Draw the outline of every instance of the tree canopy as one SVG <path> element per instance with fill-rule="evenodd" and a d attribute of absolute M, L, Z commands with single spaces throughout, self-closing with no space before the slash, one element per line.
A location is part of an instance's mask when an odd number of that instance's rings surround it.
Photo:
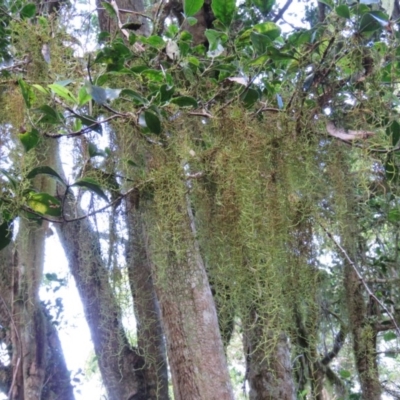
<path fill-rule="evenodd" d="M 88 322 L 99 372 L 109 400 L 250 398 L 259 400 L 400 398 L 398 342 L 400 333 L 399 251 L 400 195 L 399 50 L 399 2 L 377 0 L 304 2 L 302 11 L 291 11 L 292 0 L 281 4 L 271 0 L 165 0 L 153 4 L 142 0 L 99 2 L 87 13 L 77 3 L 2 1 L 0 10 L 0 390 L 11 399 L 74 399 L 74 389 L 58 335 L 62 299 L 56 312 L 40 299 L 39 288 L 52 282 L 65 283 L 55 274 L 42 274 L 46 239 L 55 230 L 63 247 Z M 124 315 L 134 312 L 136 328 L 124 322 Z"/>

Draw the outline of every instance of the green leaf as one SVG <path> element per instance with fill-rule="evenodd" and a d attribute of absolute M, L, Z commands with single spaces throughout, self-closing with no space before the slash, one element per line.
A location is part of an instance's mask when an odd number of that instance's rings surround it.
<path fill-rule="evenodd" d="M 254 25 L 253 30 L 264 35 L 268 36 L 271 40 L 274 40 L 281 35 L 281 30 L 279 26 L 273 22 L 269 21 L 269 22 L 262 23 Z"/>
<path fill-rule="evenodd" d="M 264 14 L 268 14 L 272 9 L 275 4 L 275 0 L 252 0 L 252 3 Z"/>
<path fill-rule="evenodd" d="M 174 92 L 174 88 L 172 85 L 172 87 L 166 84 L 165 84 L 160 87 L 160 99 L 162 103 L 169 102 Z"/>
<path fill-rule="evenodd" d="M 344 4 L 342 4 L 335 8 L 336 14 L 341 17 L 343 18 L 350 19 L 350 11 L 348 6 Z"/>
<path fill-rule="evenodd" d="M 122 89 L 103 88 L 99 86 L 92 85 L 89 81 L 85 81 L 85 86 L 87 93 L 91 95 L 94 101 L 98 104 L 102 105 L 107 104 L 108 101 L 110 101 L 114 100 L 118 98 L 122 91 Z"/>
<path fill-rule="evenodd" d="M 253 32 L 252 32 L 250 37 L 254 48 L 257 53 L 260 54 L 266 53 L 265 52 L 268 46 L 272 43 L 271 39 L 267 36 Z"/>
<path fill-rule="evenodd" d="M 201 66 L 200 65 L 200 60 L 197 58 L 193 56 L 189 56 L 188 58 L 187 56 L 187 61 L 191 64 L 197 67 Z"/>
<path fill-rule="evenodd" d="M 195 109 L 198 105 L 198 104 L 195 98 L 188 96 L 179 96 L 181 97 L 176 97 L 171 100 L 171 103 L 178 105 L 180 107 L 195 107 Z"/>
<path fill-rule="evenodd" d="M 202 7 L 204 2 L 204 0 L 184 0 L 184 4 L 183 5 L 184 9 L 184 13 L 186 17 L 191 17 L 197 13 Z"/>
<path fill-rule="evenodd" d="M 49 91 L 42 86 L 38 84 L 32 84 L 32 88 L 33 87 L 39 91 L 40 92 L 46 95 L 50 94 L 49 93 Z"/>
<path fill-rule="evenodd" d="M 319 0 L 318 2 L 326 5 L 332 9 L 334 8 L 334 4 L 333 0 Z"/>
<path fill-rule="evenodd" d="M 31 192 L 28 197 L 28 204 L 31 209 L 37 213 L 44 215 L 56 216 L 56 217 L 61 215 L 61 204 L 59 200 L 52 196 L 47 193 L 35 193 Z"/>
<path fill-rule="evenodd" d="M 55 124 L 59 124 L 62 121 L 63 117 L 60 113 L 51 107 L 47 105 L 41 105 L 37 110 L 41 112 L 43 115 L 40 120 L 41 123 Z"/>
<path fill-rule="evenodd" d="M 147 128 L 153 133 L 157 134 L 157 135 L 161 133 L 162 129 L 161 128 L 161 123 L 159 117 L 153 113 L 147 110 L 144 113 L 144 117 Z"/>
<path fill-rule="evenodd" d="M 391 137 L 391 142 L 393 146 L 396 146 L 400 139 L 400 123 L 395 120 L 390 123 L 390 124 L 386 129 L 386 134 Z"/>
<path fill-rule="evenodd" d="M 241 96 L 241 100 L 242 100 L 246 108 L 249 108 L 253 106 L 259 98 L 259 93 L 257 90 L 250 88 L 248 88 Z"/>
<path fill-rule="evenodd" d="M 234 15 L 236 11 L 236 1 L 234 0 L 212 0 L 212 9 L 215 16 L 218 19 L 227 27 L 229 26 L 232 21 Z"/>
<path fill-rule="evenodd" d="M 192 17 L 188 17 L 186 20 L 186 21 L 189 25 L 190 26 L 194 26 L 197 22 L 198 20 L 196 18 Z"/>
<path fill-rule="evenodd" d="M 4 221 L 0 226 L 0 250 L 4 249 L 7 245 L 11 242 L 13 233 L 13 222 L 11 221 Z"/>
<path fill-rule="evenodd" d="M 110 3 L 106 2 L 103 2 L 101 3 L 104 8 L 111 17 L 117 17 L 115 9 L 114 9 Z"/>
<path fill-rule="evenodd" d="M 165 47 L 165 43 L 161 36 L 155 35 L 154 35 L 145 39 L 144 43 L 146 43 L 151 46 L 158 49 Z"/>
<path fill-rule="evenodd" d="M 226 33 L 218 31 L 211 29 L 207 29 L 205 32 L 205 36 L 207 37 L 209 44 L 209 50 L 215 50 L 218 46 L 218 44 L 222 44 L 225 43 L 228 39 L 228 37 Z"/>
<path fill-rule="evenodd" d="M 351 377 L 351 373 L 350 371 L 341 369 L 339 372 L 339 374 L 342 378 L 347 379 L 349 379 Z"/>
<path fill-rule="evenodd" d="M 105 157 L 106 157 L 106 153 L 103 151 L 98 149 L 96 145 L 94 143 L 90 142 L 88 146 L 88 150 L 89 156 L 90 158 L 98 156 Z"/>
<path fill-rule="evenodd" d="M 141 75 L 152 81 L 157 82 L 162 82 L 164 79 L 164 75 L 162 71 L 151 69 L 147 69 L 143 71 L 142 70 Z"/>
<path fill-rule="evenodd" d="M 39 167 L 33 168 L 27 175 L 27 179 L 32 179 L 36 177 L 37 175 L 42 174 L 50 175 L 65 185 L 64 181 L 61 177 L 55 170 L 50 167 L 46 166 L 41 166 Z"/>
<path fill-rule="evenodd" d="M 59 84 L 51 84 L 47 86 L 56 94 L 60 97 L 66 100 L 75 103 L 73 104 L 78 104 L 78 100 L 76 98 L 68 89 L 63 86 Z"/>
<path fill-rule="evenodd" d="M 30 109 L 32 104 L 34 101 L 36 97 L 32 89 L 32 87 L 23 80 L 22 79 L 18 79 L 18 83 L 21 89 L 25 104 L 28 109 Z"/>
<path fill-rule="evenodd" d="M 380 29 L 381 27 L 381 23 L 379 22 L 378 21 L 376 16 L 370 12 L 365 14 L 361 17 L 359 29 L 359 33 L 361 33 L 368 34 Z"/>
<path fill-rule="evenodd" d="M 78 95 L 78 105 L 81 106 L 82 106 L 88 103 L 92 98 L 90 94 L 88 94 L 86 89 L 84 86 L 80 88 Z"/>
<path fill-rule="evenodd" d="M 387 342 L 395 339 L 397 339 L 397 335 L 393 332 L 391 331 L 386 332 L 383 336 L 384 340 L 385 341 Z"/>
<path fill-rule="evenodd" d="M 26 152 L 36 147 L 39 141 L 39 133 L 36 129 L 32 129 L 32 131 L 21 134 L 18 135 L 19 138 Z"/>
<path fill-rule="evenodd" d="M 398 209 L 393 209 L 388 212 L 388 218 L 387 218 L 389 222 L 394 223 L 398 223 L 400 220 L 400 210 Z"/>
<path fill-rule="evenodd" d="M 36 5 L 32 3 L 29 3 L 25 5 L 20 12 L 20 16 L 22 19 L 31 18 L 35 16 L 36 12 Z"/>
<path fill-rule="evenodd" d="M 13 188 L 13 189 L 17 189 L 17 188 L 19 185 L 18 181 L 12 176 L 9 172 L 2 168 L 0 168 L 0 172 L 4 175 L 6 176 Z"/>
<path fill-rule="evenodd" d="M 86 177 L 81 179 L 77 181 L 72 185 L 70 186 L 76 186 L 84 188 L 96 194 L 103 199 L 108 202 L 109 201 L 107 197 L 102 189 L 100 184 L 98 182 L 91 178 Z"/>
<path fill-rule="evenodd" d="M 131 97 L 136 104 L 141 105 L 145 105 L 149 102 L 147 100 L 138 93 L 137 92 L 130 89 L 123 89 L 121 93 L 121 96 L 126 96 Z"/>
<path fill-rule="evenodd" d="M 75 82 L 71 79 L 67 79 L 65 80 L 55 81 L 54 84 L 58 84 L 57 85 L 65 87 L 65 86 L 70 85 L 68 84 Z"/>

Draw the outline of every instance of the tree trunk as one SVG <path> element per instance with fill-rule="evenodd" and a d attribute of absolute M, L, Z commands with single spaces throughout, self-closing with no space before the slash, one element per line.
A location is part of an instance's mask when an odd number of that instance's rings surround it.
<path fill-rule="evenodd" d="M 44 260 L 45 240 L 48 223 L 44 221 L 30 220 L 25 216 L 21 216 L 19 220 L 19 229 L 15 245 L 15 252 L 11 254 L 11 244 L 2 252 L 8 259 L 3 261 L 9 271 L 3 271 L 1 284 L 2 304 L 0 316 L 10 329 L 6 340 L 12 344 L 11 361 L 12 379 L 7 382 L 9 398 L 14 400 L 33 399 L 49 399 L 56 398 L 66 400 L 70 400 L 74 398 L 68 371 L 66 367 L 57 333 L 40 301 L 39 290 L 42 280 L 42 273 Z M 32 157 L 26 156 L 27 165 L 33 160 L 39 165 L 51 165 L 54 155 L 54 146 L 50 141 L 42 140 Z M 33 183 L 36 190 L 40 192 L 54 193 L 54 181 L 43 176 L 35 178 Z"/>
<path fill-rule="evenodd" d="M 163 176 L 155 185 L 154 204 L 151 213 L 147 213 L 146 224 L 151 225 L 147 231 L 155 241 L 150 242 L 152 253 L 156 291 L 160 302 L 162 319 L 167 345 L 168 357 L 172 378 L 175 400 L 197 399 L 212 400 L 234 399 L 232 391 L 214 302 L 203 261 L 200 255 L 196 237 L 193 214 L 187 200 L 185 183 L 178 178 L 175 182 L 169 179 L 166 172 L 166 181 Z M 174 164 L 175 172 L 180 171 L 182 166 Z M 166 204 L 162 196 L 172 196 Z"/>
<path fill-rule="evenodd" d="M 250 389 L 249 396 L 250 400 L 295 400 L 295 391 L 292 374 L 291 357 L 289 343 L 287 336 L 283 333 L 277 335 L 268 325 L 268 321 L 257 313 L 256 309 L 252 308 L 249 312 L 248 321 L 244 322 L 244 332 L 243 337 L 247 370 L 246 377 L 249 383 Z"/>
<path fill-rule="evenodd" d="M 41 399 L 44 383 L 46 367 L 46 347 L 45 343 L 47 334 L 45 317 L 42 311 L 38 294 L 41 281 L 44 258 L 44 245 L 47 222 L 38 227 L 38 223 L 21 218 L 19 226 L 19 233 L 17 239 L 17 252 L 16 263 L 14 267 L 13 286 L 12 318 L 16 327 L 12 332 L 13 351 L 12 364 L 17 371 L 17 378 L 14 382 L 11 394 L 11 399 Z"/>
<path fill-rule="evenodd" d="M 55 399 L 64 400 L 74 400 L 73 390 L 70 379 L 70 374 L 66 366 L 61 345 L 56 327 L 52 324 L 45 306 L 41 305 L 37 311 L 41 316 L 43 322 L 45 333 L 41 338 L 44 348 L 45 358 L 43 363 L 44 379 L 41 390 L 40 400 L 51 400 Z M 0 335 L 0 342 L 10 349 L 8 353 L 11 360 L 13 357 L 13 352 L 11 347 L 13 334 L 16 341 L 21 336 L 14 319 L 11 314 L 12 305 L 11 274 L 14 268 L 13 259 L 12 243 L 0 252 L 0 291 L 1 295 L 0 302 L 0 324 L 2 327 Z M 24 384 L 21 380 L 22 378 L 20 367 L 23 363 L 19 352 L 17 352 L 16 363 L 8 365 L 0 364 L 0 390 L 4 393 L 14 393 L 14 396 L 21 399 L 31 399 L 27 394 L 22 391 Z M 18 396 L 15 392 L 19 391 Z"/>
<path fill-rule="evenodd" d="M 151 263 L 143 219 L 144 205 L 139 199 L 140 193 L 134 192 L 127 197 L 127 219 L 128 235 L 127 258 L 129 281 L 134 302 L 134 307 L 137 324 L 137 334 L 138 346 L 145 361 L 143 372 L 148 390 L 148 399 L 161 400 L 168 400 L 168 377 L 166 353 L 159 306 L 155 291 L 151 274 Z"/>
<path fill-rule="evenodd" d="M 381 400 L 382 389 L 379 378 L 376 349 L 377 333 L 375 327 L 368 318 L 367 308 L 363 293 L 364 289 L 353 266 L 346 260 L 344 267 L 344 284 L 346 295 L 346 300 L 349 316 L 349 324 L 353 339 L 353 348 L 357 372 L 359 377 L 363 400 Z"/>
<path fill-rule="evenodd" d="M 90 330 L 101 374 L 110 400 L 147 399 L 143 377 L 144 360 L 129 344 L 122 325 L 122 315 L 109 282 L 108 272 L 101 257 L 101 250 L 99 241 L 88 219 L 81 220 L 57 225 L 57 231 L 69 262 L 70 269 L 76 283 Z M 69 218 L 76 214 L 73 197 L 71 195 L 65 203 L 64 211 Z"/>

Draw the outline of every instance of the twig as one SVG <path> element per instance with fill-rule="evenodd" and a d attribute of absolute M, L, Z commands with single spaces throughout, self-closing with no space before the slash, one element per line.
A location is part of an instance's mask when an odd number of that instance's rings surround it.
<path fill-rule="evenodd" d="M 383 304 L 371 290 L 361 274 L 355 264 L 349 256 L 344 248 L 340 245 L 329 231 L 320 223 L 319 224 L 328 236 L 344 256 L 351 266 L 355 272 L 358 278 L 362 284 L 365 288 L 370 297 L 372 297 L 382 309 L 386 312 L 390 319 L 392 321 L 397 332 L 400 334 L 400 329 L 396 322 L 395 318 L 385 305 Z"/>
<path fill-rule="evenodd" d="M 44 136 L 55 139 L 62 137 L 75 137 L 80 136 L 86 133 L 87 133 L 95 128 L 95 127 L 108 122 L 111 120 L 118 118 L 126 117 L 119 114 L 115 114 L 101 121 L 96 121 L 91 125 L 85 127 L 78 131 L 72 132 L 65 134 L 52 134 L 44 133 Z"/>

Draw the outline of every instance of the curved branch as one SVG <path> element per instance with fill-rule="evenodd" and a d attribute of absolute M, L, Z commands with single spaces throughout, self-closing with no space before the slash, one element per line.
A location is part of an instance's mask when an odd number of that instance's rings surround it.
<path fill-rule="evenodd" d="M 342 327 L 336 336 L 334 342 L 332 350 L 327 353 L 323 358 L 321 361 L 322 365 L 326 366 L 337 356 L 344 344 L 347 333 L 345 329 Z"/>

